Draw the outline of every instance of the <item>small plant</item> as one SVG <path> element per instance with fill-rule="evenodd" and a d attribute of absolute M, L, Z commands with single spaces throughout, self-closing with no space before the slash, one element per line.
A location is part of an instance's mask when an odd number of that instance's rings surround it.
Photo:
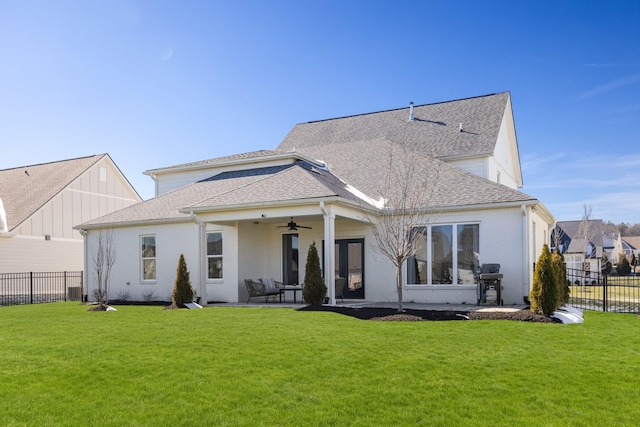
<path fill-rule="evenodd" d="M 303 290 L 303 298 L 311 305 L 321 305 L 325 298 L 327 293 L 327 288 L 322 277 L 319 258 L 316 246 L 314 241 L 309 248 L 307 258 L 305 270 L 305 282 Z"/>
<path fill-rule="evenodd" d="M 156 296 L 155 295 L 155 290 L 153 289 L 146 289 L 142 291 L 141 295 L 144 301 L 147 302 L 151 302 L 155 301 Z"/>
<path fill-rule="evenodd" d="M 128 301 L 131 297 L 132 296 L 130 291 L 127 289 L 119 289 L 116 295 L 118 300 L 124 302 Z"/>
<path fill-rule="evenodd" d="M 172 304 L 179 307 L 187 303 L 192 302 L 194 295 L 190 280 L 190 274 L 187 268 L 186 262 L 183 254 L 181 254 L 179 258 L 174 288 L 172 295 Z"/>

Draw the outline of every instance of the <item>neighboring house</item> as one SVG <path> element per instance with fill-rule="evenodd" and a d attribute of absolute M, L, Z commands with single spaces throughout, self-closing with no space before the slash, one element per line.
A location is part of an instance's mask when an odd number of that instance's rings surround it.
<path fill-rule="evenodd" d="M 84 254 L 83 237 L 73 226 L 121 209 L 141 201 L 140 197 L 107 154 L 0 170 L 0 273 L 78 271 L 84 269 Z"/>
<path fill-rule="evenodd" d="M 630 257 L 633 253 L 634 255 L 635 253 L 636 257 L 640 254 L 640 236 L 625 236 L 623 239 L 627 244 L 629 251 L 627 254 Z"/>
<path fill-rule="evenodd" d="M 402 158 L 388 157 L 389 150 L 406 150 L 419 166 L 415 176 L 439 171 L 423 207 L 433 213 L 433 220 L 420 226 L 419 253 L 404 266 L 404 301 L 476 304 L 478 295 L 474 274 L 480 262 L 501 264 L 504 304 L 519 303 L 529 294 L 533 267 L 555 219 L 540 201 L 517 190 L 523 183 L 509 92 L 485 96 L 298 124 L 275 150 L 258 151 L 145 171 L 155 182 L 157 197 L 77 226 L 86 232 L 87 252 L 95 250 L 100 229 L 112 229 L 117 259 L 111 274 L 110 294 L 112 298 L 125 290 L 134 300 L 152 296 L 167 301 L 172 290 L 179 256 L 184 253 L 194 288 L 201 301 L 237 302 L 247 300 L 244 279 L 270 277 L 289 283 L 303 283 L 307 250 L 314 240 L 318 246 L 331 304 L 335 302 L 335 280 L 344 281 L 345 298 L 375 301 L 397 301 L 394 266 L 372 249 L 375 241 L 363 211 L 373 218 L 381 212 L 381 192 L 389 161 L 402 162 Z M 87 265 L 87 286 L 94 286 L 93 273 Z"/>
<path fill-rule="evenodd" d="M 619 258 L 621 254 L 624 254 L 630 261 L 632 254 L 639 254 L 634 243 L 636 244 L 640 243 L 640 237 L 636 236 L 629 236 L 623 237 L 618 233 L 617 236 L 612 237 L 613 245 L 611 252 L 610 260 L 614 265 L 618 263 Z"/>
<path fill-rule="evenodd" d="M 566 268 L 573 271 L 578 271 L 599 273 L 601 269 L 601 261 L 604 248 L 603 231 L 603 223 L 599 218 L 594 220 L 562 221 L 556 223 L 556 227 L 551 231 L 551 250 L 555 250 L 558 245 L 565 260 Z"/>

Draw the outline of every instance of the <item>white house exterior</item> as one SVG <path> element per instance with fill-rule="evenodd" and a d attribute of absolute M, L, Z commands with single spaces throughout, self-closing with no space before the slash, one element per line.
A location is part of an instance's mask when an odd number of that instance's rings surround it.
<path fill-rule="evenodd" d="M 83 237 L 73 226 L 141 202 L 140 197 L 107 154 L 86 157 L 0 170 L 0 273 L 81 271 L 84 267 L 84 252 Z"/>
<path fill-rule="evenodd" d="M 419 227 L 424 232 L 421 252 L 404 267 L 404 301 L 476 304 L 479 292 L 472 272 L 482 263 L 499 263 L 501 267 L 504 304 L 521 303 L 529 293 L 533 265 L 549 235 L 554 219 L 541 202 L 517 190 L 523 185 L 509 92 L 486 96 L 300 124 L 295 126 L 275 150 L 265 150 L 146 171 L 156 181 L 155 198 L 76 226 L 86 234 L 86 253 L 95 251 L 100 230 L 112 230 L 117 257 L 111 274 L 110 297 L 125 291 L 135 300 L 150 298 L 168 301 L 173 287 L 178 259 L 184 253 L 194 288 L 202 303 L 246 301 L 247 295 L 243 279 L 269 277 L 288 283 L 303 283 L 306 252 L 313 241 L 318 246 L 331 302 L 335 302 L 334 285 L 336 277 L 346 278 L 345 299 L 397 302 L 394 266 L 372 248 L 376 244 L 367 218 L 374 218 L 381 212 L 373 200 L 379 200 L 390 150 L 403 150 L 419 163 L 418 175 L 439 171 L 424 209 L 431 212 L 430 220 Z M 90 265 L 86 265 L 86 281 L 89 291 L 94 281 Z M 297 230 L 287 227 L 288 222 L 296 222 Z"/>

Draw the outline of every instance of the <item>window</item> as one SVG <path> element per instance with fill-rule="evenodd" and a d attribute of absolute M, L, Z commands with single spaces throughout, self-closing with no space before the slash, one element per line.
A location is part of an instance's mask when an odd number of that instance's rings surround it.
<path fill-rule="evenodd" d="M 221 232 L 211 232 L 206 234 L 206 251 L 208 271 L 208 279 L 223 279 L 223 237 Z"/>
<path fill-rule="evenodd" d="M 413 232 L 413 238 L 416 251 L 414 256 L 410 257 L 407 262 L 407 284 L 462 284 L 473 285 L 475 281 L 475 275 L 480 264 L 479 249 L 479 224 L 448 224 L 417 228 Z"/>
<path fill-rule="evenodd" d="M 142 281 L 156 280 L 156 256 L 157 256 L 155 235 L 147 235 L 145 236 L 141 236 L 141 249 L 142 271 Z"/>

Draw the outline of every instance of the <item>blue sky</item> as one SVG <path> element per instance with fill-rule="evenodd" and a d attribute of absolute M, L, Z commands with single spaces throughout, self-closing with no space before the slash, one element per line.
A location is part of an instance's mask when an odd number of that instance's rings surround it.
<path fill-rule="evenodd" d="M 594 1 L 315 1 L 63 1 L 0 0 L 0 169 L 108 152 L 143 198 L 153 197 L 154 185 L 144 170 L 260 149 L 274 149 L 296 123 L 404 107 L 412 100 L 418 105 L 507 91 L 511 92 L 526 193 L 541 199 L 558 220 L 581 219 L 584 204 L 592 207 L 592 217 L 615 222 L 640 223 L 640 29 L 640 1 Z"/>

